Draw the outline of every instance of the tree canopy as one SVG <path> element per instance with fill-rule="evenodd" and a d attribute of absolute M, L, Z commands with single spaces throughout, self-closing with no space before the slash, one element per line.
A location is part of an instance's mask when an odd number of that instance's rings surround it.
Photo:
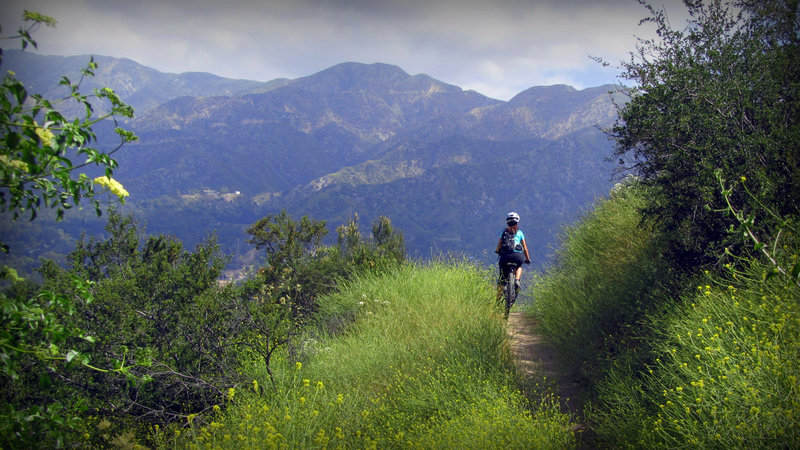
<path fill-rule="evenodd" d="M 760 232 L 776 230 L 785 216 L 800 212 L 800 122 L 797 117 L 800 105 L 800 14 L 797 0 L 685 1 L 691 20 L 685 29 L 673 29 L 664 11 L 645 4 L 651 15 L 645 21 L 657 25 L 658 39 L 642 40 L 623 67 L 622 77 L 632 82 L 630 101 L 621 108 L 618 120 L 610 133 L 617 139 L 616 152 L 622 161 L 634 162 L 629 167 L 656 189 L 645 211 L 669 236 L 676 261 L 688 266 L 709 263 L 709 256 L 737 243 L 727 232 L 731 219 L 718 211 L 725 203 L 716 174 L 746 183 L 749 194 L 743 189 L 734 190 L 730 198 L 736 208 L 746 214 L 760 215 L 754 226 Z"/>

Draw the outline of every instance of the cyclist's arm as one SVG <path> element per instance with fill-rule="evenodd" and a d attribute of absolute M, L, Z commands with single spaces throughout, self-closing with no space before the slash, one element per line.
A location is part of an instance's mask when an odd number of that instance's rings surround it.
<path fill-rule="evenodd" d="M 495 253 L 499 254 L 502 242 L 502 236 L 498 241 L 497 247 L 496 248 Z"/>
<path fill-rule="evenodd" d="M 526 261 L 530 261 L 529 251 L 528 250 L 525 239 L 522 239 L 522 242 L 523 250 Z"/>

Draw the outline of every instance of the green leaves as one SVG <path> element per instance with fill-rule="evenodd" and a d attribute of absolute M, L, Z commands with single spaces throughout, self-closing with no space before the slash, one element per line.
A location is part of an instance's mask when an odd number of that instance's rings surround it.
<path fill-rule="evenodd" d="M 83 356 L 75 349 L 61 350 L 77 337 L 86 340 L 86 335 L 80 328 L 60 320 L 59 315 L 72 316 L 76 310 L 73 299 L 66 295 L 44 290 L 37 297 L 29 299 L 7 297 L 5 293 L 0 295 L 1 308 L 0 317 L 4 332 L 0 333 L 0 359 L 2 363 L 0 373 L 17 380 L 20 376 L 18 370 L 24 360 L 31 358 L 52 362 L 64 359 L 68 364 L 79 357 L 76 362 L 84 365 L 88 363 L 88 355 Z M 85 281 L 73 278 L 73 285 L 80 293 L 86 285 Z"/>
<path fill-rule="evenodd" d="M 90 97 L 79 92 L 83 77 L 94 75 L 97 65 L 92 58 L 82 72 L 82 79 L 76 83 L 63 76 L 60 84 L 68 88 L 68 93 L 60 99 L 49 100 L 38 94 L 31 95 L 13 72 L 7 72 L 0 87 L 0 212 L 10 211 L 15 219 L 27 212 L 34 221 L 40 208 L 55 209 L 59 221 L 65 212 L 85 198 L 92 199 L 97 213 L 101 211 L 92 180 L 79 170 L 88 165 L 101 166 L 109 179 L 117 166 L 111 155 L 123 145 L 136 139 L 133 133 L 118 128 L 119 145 L 111 151 L 103 152 L 89 146 L 97 139 L 92 127 L 100 121 L 133 116 L 133 109 L 108 88 L 98 90 Z M 90 365 L 90 354 L 83 349 L 97 340 L 76 324 L 75 313 L 93 300 L 92 283 L 77 277 L 68 277 L 58 289 L 44 289 L 34 297 L 0 294 L 0 383 L 4 402 L 0 407 L 0 448 L 63 446 L 66 434 L 81 424 L 80 414 L 87 410 L 81 397 L 70 396 L 65 404 L 55 401 L 46 406 L 54 384 L 54 373 L 61 379 L 64 373 L 77 368 L 87 368 L 99 373 L 118 372 L 137 380 L 128 367 L 101 369 Z M 23 50 L 29 45 L 37 46 L 30 33 L 39 25 L 56 26 L 53 18 L 26 10 L 22 18 L 31 24 L 10 39 L 20 39 Z M 68 101 L 78 102 L 85 110 L 84 118 L 67 119 L 56 109 Z M 0 271 L 0 278 L 17 283 L 22 281 L 13 269 L 4 266 Z M 111 104 L 108 112 L 95 116 L 93 102 Z M 8 247 L 0 243 L 0 248 L 8 252 Z M 34 386 L 40 391 L 31 395 Z"/>
<path fill-rule="evenodd" d="M 745 185 L 746 177 L 740 178 L 746 194 L 753 199 L 758 206 L 763 215 L 775 217 L 779 225 L 775 234 L 773 245 L 769 246 L 756 236 L 755 215 L 751 213 L 746 216 L 734 206 L 732 199 L 734 187 L 727 188 L 722 170 L 716 170 L 715 175 L 719 184 L 722 195 L 727 207 L 722 211 L 727 216 L 733 216 L 737 221 L 739 225 L 730 224 L 728 234 L 737 234 L 741 236 L 744 242 L 752 242 L 754 254 L 766 256 L 773 267 L 765 276 L 765 281 L 780 274 L 787 275 L 791 281 L 800 286 L 798 275 L 800 271 L 799 263 L 795 263 L 788 272 L 782 260 L 786 260 L 778 249 L 778 244 L 784 230 L 790 230 L 792 235 L 797 235 L 799 230 L 794 227 L 790 217 L 781 218 L 757 199 Z M 733 256 L 728 247 L 724 251 L 724 256 Z M 790 257 L 796 259 L 796 254 Z"/>
<path fill-rule="evenodd" d="M 133 108 L 123 102 L 115 92 L 108 88 L 95 89 L 92 96 L 80 93 L 80 85 L 84 76 L 93 76 L 97 63 L 92 58 L 83 70 L 81 80 L 75 83 L 67 77 L 62 77 L 60 84 L 68 88 L 68 94 L 52 102 L 39 95 L 29 95 L 24 85 L 11 72 L 6 75 L 0 88 L 0 132 L 5 137 L 0 143 L 0 188 L 0 211 L 12 211 L 15 219 L 27 211 L 32 221 L 41 207 L 55 209 L 60 220 L 64 211 L 78 204 L 82 198 L 92 199 L 97 193 L 90 179 L 80 172 L 81 168 L 91 165 L 102 167 L 107 177 L 112 177 L 117 164 L 112 155 L 124 145 L 137 139 L 136 134 L 116 126 L 119 143 L 112 151 L 100 151 L 90 146 L 97 138 L 91 127 L 107 118 L 116 121 L 116 117 L 133 118 Z M 68 100 L 83 106 L 85 113 L 83 118 L 67 119 L 55 108 Z M 94 104 L 98 102 L 106 102 L 109 106 L 108 112 L 96 116 Z M 99 201 L 93 204 L 100 215 Z"/>
<path fill-rule="evenodd" d="M 800 55 L 800 43 L 796 40 L 782 41 L 778 38 L 788 27 L 798 33 L 798 22 L 789 16 L 770 15 L 784 7 L 782 1 L 743 2 L 744 14 L 722 2 L 686 2 L 691 18 L 688 26 L 673 29 L 664 11 L 648 6 L 650 22 L 658 27 L 660 39 L 640 42 L 640 50 L 625 63 L 623 76 L 638 86 L 630 102 L 620 110 L 620 117 L 612 132 L 617 141 L 617 156 L 633 156 L 634 164 L 647 185 L 654 187 L 652 201 L 645 209 L 646 216 L 655 220 L 671 241 L 673 256 L 680 265 L 713 263 L 724 246 L 741 246 L 740 237 L 726 234 L 728 224 L 724 216 L 715 212 L 728 196 L 742 216 L 737 219 L 755 232 L 764 233 L 780 225 L 769 215 L 756 222 L 748 213 L 764 205 L 779 217 L 798 211 L 800 161 L 794 154 L 799 127 L 798 83 L 787 81 L 800 79 L 798 65 L 788 63 L 787 55 Z M 746 196 L 726 185 L 720 192 L 716 177 L 717 170 L 746 177 L 754 196 Z"/>

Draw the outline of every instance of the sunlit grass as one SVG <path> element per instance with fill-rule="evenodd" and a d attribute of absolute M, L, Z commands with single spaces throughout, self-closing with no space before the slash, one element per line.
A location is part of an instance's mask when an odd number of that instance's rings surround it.
<path fill-rule="evenodd" d="M 597 435 L 598 445 L 641 448 L 667 447 L 716 448 L 796 448 L 800 440 L 800 288 L 785 276 L 767 277 L 774 267 L 770 262 L 756 258 L 741 259 L 743 270 L 699 273 L 693 286 L 669 290 L 662 288 L 673 276 L 659 260 L 658 235 L 642 224 L 638 210 L 647 193 L 639 188 L 624 190 L 603 201 L 578 224 L 569 229 L 556 266 L 541 279 L 534 289 L 532 312 L 542 320 L 543 330 L 575 364 L 581 365 L 594 395 L 587 416 Z M 776 253 L 784 267 L 793 267 L 800 252 L 792 234 L 783 232 L 783 247 Z"/>
<path fill-rule="evenodd" d="M 586 360 L 591 365 L 598 364 L 592 360 L 604 359 L 609 348 L 608 340 L 625 339 L 626 327 L 632 325 L 647 309 L 658 292 L 658 287 L 667 275 L 667 269 L 659 254 L 660 249 L 650 226 L 642 225 L 639 210 L 646 198 L 646 192 L 638 188 L 626 188 L 616 192 L 611 198 L 598 201 L 593 210 L 585 215 L 582 220 L 564 231 L 562 244 L 558 251 L 553 266 L 534 284 L 531 295 L 534 301 L 525 309 L 540 321 L 539 331 L 578 367 Z M 596 374 L 591 372 L 586 375 L 593 378 Z"/>
<path fill-rule="evenodd" d="M 502 315 L 494 299 L 494 290 L 486 273 L 464 263 L 448 262 L 417 266 L 408 265 L 384 276 L 362 276 L 339 293 L 320 300 L 319 332 L 303 337 L 301 361 L 287 360 L 275 366 L 276 386 L 272 387 L 263 369 L 252 372 L 257 384 L 233 391 L 230 402 L 172 441 L 169 432 L 162 433 L 162 445 L 234 448 L 249 447 L 340 448 L 564 448 L 575 444 L 568 417 L 558 412 L 558 406 L 547 400 L 530 405 L 517 388 L 513 364 L 508 348 Z M 335 335 L 326 335 L 324 330 L 335 330 Z"/>
<path fill-rule="evenodd" d="M 663 318 L 664 335 L 654 345 L 657 357 L 654 364 L 636 378 L 641 380 L 639 385 L 631 385 L 631 373 L 615 374 L 602 387 L 603 396 L 608 400 L 608 410 L 598 415 L 603 423 L 602 432 L 617 439 L 620 429 L 638 428 L 638 432 L 626 436 L 642 445 L 694 446 L 724 448 L 790 448 L 800 440 L 800 288 L 779 278 L 763 282 L 762 277 L 770 268 L 756 261 L 747 275 L 725 280 L 711 280 L 697 288 L 697 292 L 678 313 Z M 630 403 L 639 402 L 639 414 L 630 414 Z M 620 420 L 614 411 L 628 410 L 625 420 Z"/>

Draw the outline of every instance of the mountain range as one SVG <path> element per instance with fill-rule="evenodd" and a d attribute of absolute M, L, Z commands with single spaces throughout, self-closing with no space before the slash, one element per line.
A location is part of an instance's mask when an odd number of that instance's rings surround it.
<path fill-rule="evenodd" d="M 515 210 L 523 216 L 521 224 L 536 263 L 544 263 L 560 229 L 611 188 L 613 165 L 609 160 L 614 145 L 600 129 L 610 126 L 616 118 L 615 103 L 625 99 L 613 84 L 580 90 L 565 85 L 532 87 L 504 102 L 436 80 L 424 74 L 410 75 L 398 67 L 386 64 L 343 63 L 306 77 L 267 81 L 231 80 L 204 73 L 165 74 L 126 59 L 94 57 L 99 66 L 94 76 L 84 81 L 83 89 L 108 85 L 136 109 L 136 118 L 124 125 L 138 134 L 139 141 L 114 154 L 120 165 L 115 175 L 132 195 L 124 209 L 140 217 L 150 231 L 175 235 L 191 246 L 214 231 L 227 251 L 236 255 L 233 265 L 246 263 L 245 229 L 259 218 L 284 209 L 297 218 L 305 214 L 327 221 L 331 231 L 357 213 L 365 231 L 378 216 L 385 215 L 404 233 L 410 255 L 424 258 L 451 251 L 490 263 L 507 211 Z M 56 84 L 63 74 L 76 80 L 88 57 L 43 56 L 16 51 L 5 51 L 2 70 L 13 70 L 30 90 L 52 98 L 64 94 Z M 82 215 L 59 224 L 61 235 L 74 236 L 81 230 L 97 231 L 96 221 Z M 105 127 L 97 128 L 101 143 L 110 138 Z M 12 225 L 4 224 L 4 236 Z"/>

